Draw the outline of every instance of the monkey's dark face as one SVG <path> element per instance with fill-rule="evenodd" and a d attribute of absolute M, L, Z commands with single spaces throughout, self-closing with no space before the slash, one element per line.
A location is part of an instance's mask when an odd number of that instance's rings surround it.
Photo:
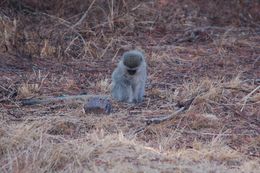
<path fill-rule="evenodd" d="M 135 75 L 137 70 L 128 69 L 127 71 L 129 75 Z"/>

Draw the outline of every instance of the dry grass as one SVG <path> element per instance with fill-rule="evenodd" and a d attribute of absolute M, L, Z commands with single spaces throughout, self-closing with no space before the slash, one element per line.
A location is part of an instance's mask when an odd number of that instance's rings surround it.
<path fill-rule="evenodd" d="M 107 134 L 102 130 L 95 130 L 75 139 L 67 139 L 67 137 L 59 134 L 53 135 L 53 128 L 61 128 L 58 126 L 49 125 L 57 123 L 61 119 L 52 119 L 52 123 L 49 122 L 51 119 L 38 122 L 16 126 L 10 126 L 5 124 L 1 124 L 1 151 L 6 157 L 1 160 L 1 168 L 2 172 L 46 172 L 105 172 L 151 172 L 155 172 L 159 171 L 166 172 L 233 172 L 243 170 L 247 172 L 258 172 L 257 162 L 253 161 L 245 160 L 244 156 L 223 144 L 222 134 L 218 135 L 206 144 L 193 141 L 193 148 L 177 150 L 173 148 L 170 150 L 150 147 L 138 142 L 134 139 L 127 139 L 122 132 L 113 134 Z M 77 126 L 78 120 L 74 119 L 70 119 L 66 124 L 70 126 Z M 7 141 L 12 142 L 6 145 Z"/>
<path fill-rule="evenodd" d="M 191 0 L 130 1 L 126 0 L 117 1 L 113 0 L 104 1 L 98 0 L 80 1 L 48 1 L 15 0 L 1 2 L 0 19 L 0 166 L 0 172 L 151 172 L 210 173 L 259 172 L 260 163 L 259 74 L 259 17 L 260 5 L 258 1 L 242 2 L 234 0 L 217 2 L 213 1 L 207 2 Z M 91 94 L 110 94 L 111 73 L 124 50 L 137 48 L 145 52 L 148 64 L 148 81 L 144 103 L 133 105 L 113 102 L 113 113 L 109 115 L 84 114 L 83 104 L 71 102 L 30 106 L 20 106 L 20 99 L 35 97 L 39 98 L 50 96 L 73 95 L 84 93 Z M 190 108 L 168 121 L 157 124 L 146 125 L 144 119 L 171 115 L 192 99 Z"/>

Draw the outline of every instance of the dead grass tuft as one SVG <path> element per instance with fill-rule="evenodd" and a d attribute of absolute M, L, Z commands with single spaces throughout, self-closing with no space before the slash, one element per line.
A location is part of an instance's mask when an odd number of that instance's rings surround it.
<path fill-rule="evenodd" d="M 111 81 L 110 83 L 108 78 L 104 78 L 106 79 L 102 79 L 98 84 L 97 82 L 96 86 L 101 92 L 102 93 L 108 93 L 111 89 Z"/>
<path fill-rule="evenodd" d="M 40 89 L 39 84 L 33 84 L 23 83 L 19 89 L 18 87 L 18 94 L 21 98 L 25 98 L 33 96 L 38 92 L 39 92 Z"/>

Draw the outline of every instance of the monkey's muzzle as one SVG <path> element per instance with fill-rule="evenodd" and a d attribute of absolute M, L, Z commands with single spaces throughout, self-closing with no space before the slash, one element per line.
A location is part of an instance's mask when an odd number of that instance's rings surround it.
<path fill-rule="evenodd" d="M 134 75 L 135 74 L 137 70 L 127 70 L 127 71 L 130 75 Z"/>

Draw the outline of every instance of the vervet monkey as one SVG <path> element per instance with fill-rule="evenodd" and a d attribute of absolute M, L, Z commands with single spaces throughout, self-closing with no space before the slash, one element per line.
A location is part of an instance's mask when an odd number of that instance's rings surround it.
<path fill-rule="evenodd" d="M 144 55 L 139 51 L 135 50 L 130 50 L 132 51 L 125 52 L 122 57 L 117 67 L 113 72 L 112 77 L 112 97 L 117 100 L 120 101 L 131 103 L 137 103 L 142 102 L 145 91 L 145 84 L 147 76 L 146 64 Z"/>

